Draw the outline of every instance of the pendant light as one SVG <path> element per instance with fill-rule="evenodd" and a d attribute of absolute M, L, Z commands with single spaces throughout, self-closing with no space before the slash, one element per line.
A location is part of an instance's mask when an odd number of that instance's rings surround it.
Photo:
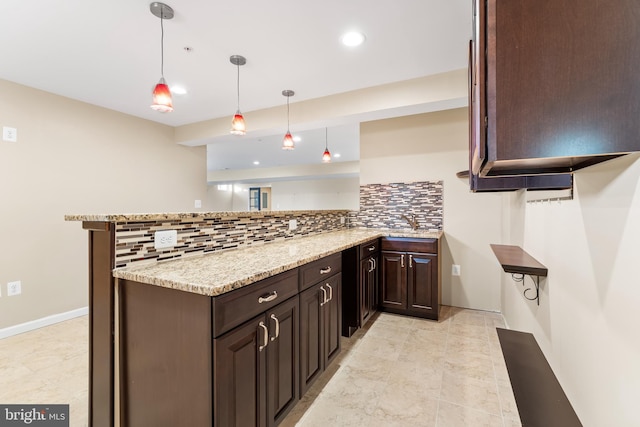
<path fill-rule="evenodd" d="M 172 96 L 168 86 L 165 81 L 163 72 L 164 60 L 164 48 L 163 44 L 164 38 L 164 34 L 163 21 L 166 19 L 172 19 L 174 15 L 173 9 L 169 6 L 163 3 L 157 2 L 150 3 L 150 10 L 153 15 L 160 18 L 161 26 L 161 77 L 158 83 L 153 90 L 153 99 L 151 107 L 153 109 L 164 113 L 173 111 L 172 100 Z"/>
<path fill-rule="evenodd" d="M 282 148 L 284 150 L 292 150 L 296 147 L 292 136 L 289 129 L 289 98 L 296 93 L 292 90 L 283 90 L 282 93 L 283 96 L 287 97 L 287 131 L 283 139 L 283 143 Z"/>
<path fill-rule="evenodd" d="M 322 161 L 323 163 L 327 163 L 331 162 L 331 154 L 328 149 L 327 129 L 326 127 L 325 130 L 325 150 L 322 156 Z"/>
<path fill-rule="evenodd" d="M 230 57 L 230 61 L 232 64 L 237 66 L 237 110 L 233 118 L 232 123 L 231 129 L 230 133 L 236 135 L 246 135 L 246 127 L 243 115 L 241 114 L 239 106 L 240 92 L 240 82 L 239 84 L 240 76 L 239 67 L 246 64 L 246 58 L 240 55 L 233 55 Z"/>

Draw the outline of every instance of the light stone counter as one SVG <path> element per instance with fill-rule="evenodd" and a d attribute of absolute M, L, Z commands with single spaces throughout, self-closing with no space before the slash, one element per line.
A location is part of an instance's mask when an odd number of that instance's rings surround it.
<path fill-rule="evenodd" d="M 133 266 L 114 270 L 113 277 L 210 296 L 219 295 L 332 254 L 383 236 L 430 238 L 442 238 L 442 232 L 381 229 L 367 229 L 359 228 L 304 237 L 291 238 L 283 241 L 251 246 L 247 248 L 222 251 L 210 254 L 160 262 L 137 267 Z"/>
<path fill-rule="evenodd" d="M 144 221 L 181 220 L 221 218 L 234 217 L 255 217 L 293 215 L 313 214 L 322 213 L 342 213 L 346 215 L 349 211 L 345 210 L 294 210 L 290 211 L 260 211 L 256 212 L 242 211 L 236 211 L 224 212 L 220 211 L 210 212 L 185 212 L 163 213 L 133 213 L 111 214 L 69 214 L 64 217 L 65 221 L 86 221 L 109 222 L 135 222 Z"/>

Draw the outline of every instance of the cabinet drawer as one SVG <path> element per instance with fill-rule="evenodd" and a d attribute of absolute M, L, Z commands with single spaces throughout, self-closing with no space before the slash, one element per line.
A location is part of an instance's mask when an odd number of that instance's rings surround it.
<path fill-rule="evenodd" d="M 299 268 L 300 272 L 300 290 L 304 290 L 314 284 L 341 271 L 341 263 L 342 259 L 340 252 L 309 263 Z"/>
<path fill-rule="evenodd" d="M 379 252 L 380 248 L 379 239 L 378 239 L 371 241 L 364 244 L 361 244 L 359 248 L 360 254 L 360 259 L 363 259 L 369 256 L 378 252 Z"/>
<path fill-rule="evenodd" d="M 438 254 L 438 239 L 430 238 L 402 238 L 386 237 L 382 239 L 381 248 L 384 250 L 411 252 L 430 253 L 434 254 Z"/>
<path fill-rule="evenodd" d="M 215 338 L 225 332 L 284 301 L 298 293 L 298 269 L 294 269 L 213 298 L 213 334 Z"/>

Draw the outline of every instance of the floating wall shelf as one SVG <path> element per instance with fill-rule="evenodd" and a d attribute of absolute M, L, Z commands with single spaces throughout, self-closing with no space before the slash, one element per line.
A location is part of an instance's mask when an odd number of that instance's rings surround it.
<path fill-rule="evenodd" d="M 531 297 L 526 294 L 532 290 L 532 288 L 526 288 L 523 293 L 525 297 L 530 300 L 535 300 L 539 306 L 539 285 L 540 277 L 546 277 L 548 273 L 548 269 L 525 251 L 518 246 L 491 244 L 492 249 L 505 272 L 511 273 L 514 281 L 518 282 L 522 282 L 524 287 L 524 275 L 530 276 L 534 283 L 535 289 L 535 295 Z"/>

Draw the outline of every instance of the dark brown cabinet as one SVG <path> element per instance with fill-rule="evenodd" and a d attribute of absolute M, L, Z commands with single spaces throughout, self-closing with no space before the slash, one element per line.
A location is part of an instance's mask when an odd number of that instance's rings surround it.
<path fill-rule="evenodd" d="M 119 394 L 122 424 L 130 426 L 168 426 L 183 425 L 225 427 L 273 427 L 281 423 L 309 386 L 339 354 L 341 349 L 341 254 L 337 253 L 240 288 L 212 297 L 204 295 L 119 279 L 119 327 L 118 346 L 121 370 Z"/>
<path fill-rule="evenodd" d="M 360 281 L 359 285 L 360 289 L 360 326 L 365 325 L 375 312 L 377 307 L 378 273 L 378 253 L 375 252 L 360 261 Z M 368 247 L 372 248 L 375 246 L 371 245 Z"/>
<path fill-rule="evenodd" d="M 428 318 L 437 320 L 439 313 L 441 294 L 440 284 L 439 239 L 382 238 L 380 293 L 379 310 Z"/>
<path fill-rule="evenodd" d="M 214 340 L 214 396 L 218 396 L 214 401 L 214 426 L 273 426 L 279 423 L 298 400 L 298 299 L 294 297 L 280 304 L 268 312 L 249 321 Z"/>
<path fill-rule="evenodd" d="M 617 0 L 606 4 L 598 0 L 556 0 L 542 3 L 528 0 L 475 0 L 473 4 L 474 14 L 474 36 L 472 41 L 471 102 L 471 175 L 488 176 L 547 174 L 569 172 L 634 151 L 640 151 L 640 120 L 640 85 L 634 84 L 640 64 L 640 44 L 632 41 L 640 39 L 640 3 L 636 0 Z"/>
<path fill-rule="evenodd" d="M 312 286 L 300 293 L 300 397 L 304 394 L 311 385 L 339 353 L 341 348 L 341 274 L 338 273 Z"/>
<path fill-rule="evenodd" d="M 349 337 L 369 320 L 376 311 L 378 303 L 379 239 L 376 239 L 346 250 L 342 254 L 342 335 Z"/>

